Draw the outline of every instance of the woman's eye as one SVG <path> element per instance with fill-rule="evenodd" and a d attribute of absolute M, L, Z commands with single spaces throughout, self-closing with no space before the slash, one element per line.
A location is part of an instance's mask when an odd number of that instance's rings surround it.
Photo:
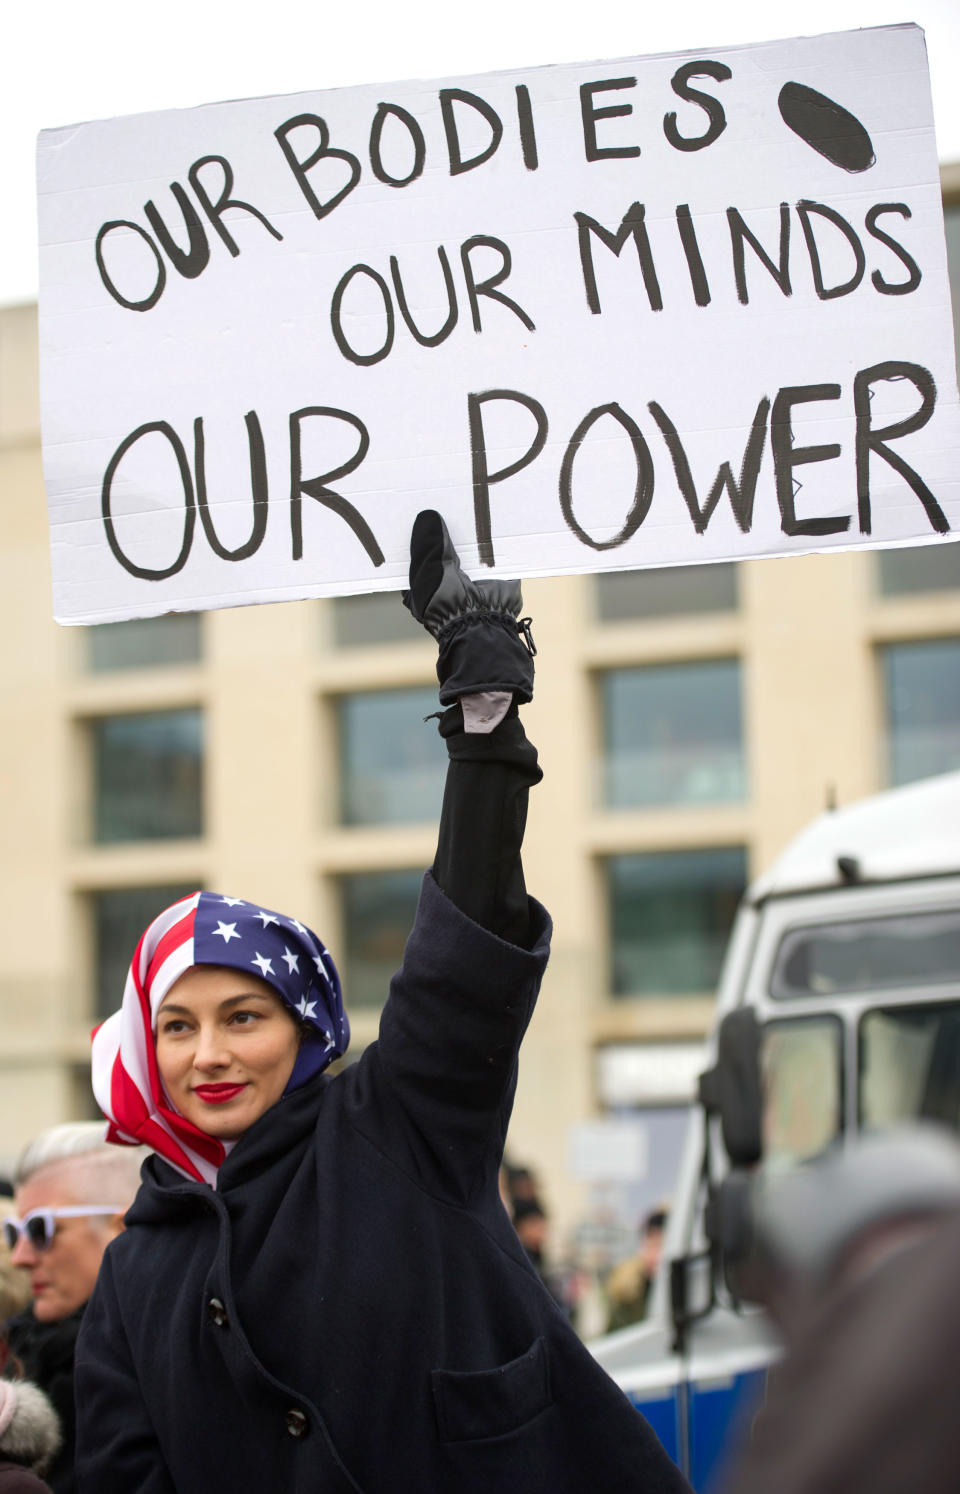
<path fill-rule="evenodd" d="M 251 1011 L 238 1011 L 233 1014 L 231 1020 L 235 1025 L 251 1025 L 257 1018 L 257 1014 Z"/>
<path fill-rule="evenodd" d="M 164 1024 L 161 1030 L 163 1035 L 177 1035 L 186 1029 L 186 1022 L 176 1021 L 170 1021 Z"/>

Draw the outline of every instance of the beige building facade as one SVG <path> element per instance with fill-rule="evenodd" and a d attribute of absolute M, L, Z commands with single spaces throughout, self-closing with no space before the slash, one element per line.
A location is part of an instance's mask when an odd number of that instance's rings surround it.
<path fill-rule="evenodd" d="M 719 958 L 739 892 L 816 812 L 894 783 L 960 765 L 960 545 L 905 552 L 837 553 L 668 572 L 538 580 L 524 589 L 539 648 L 536 699 L 525 715 L 546 774 L 532 798 L 525 858 L 528 886 L 551 909 L 557 930 L 543 996 L 525 1046 L 509 1151 L 535 1168 L 562 1231 L 599 1206 L 638 1208 L 664 1193 L 710 1013 Z M 89 1115 L 89 1028 L 116 1004 L 139 927 L 176 895 L 203 885 L 294 913 L 321 933 L 341 967 L 357 1052 L 375 1036 L 379 1006 L 410 921 L 418 877 L 432 858 L 444 756 L 431 724 L 435 648 L 410 623 L 395 597 L 254 607 L 98 629 L 59 628 L 51 621 L 46 516 L 40 457 L 35 306 L 0 310 L 0 483 L 4 528 L 0 556 L 0 817 L 4 873 L 0 912 L 0 1171 L 42 1125 Z M 944 174 L 954 278 L 960 285 L 960 167 Z M 605 1173 L 604 1143 L 621 1159 Z"/>

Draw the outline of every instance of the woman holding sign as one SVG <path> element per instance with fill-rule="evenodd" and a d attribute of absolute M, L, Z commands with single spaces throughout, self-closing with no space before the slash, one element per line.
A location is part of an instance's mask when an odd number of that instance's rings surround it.
<path fill-rule="evenodd" d="M 347 1047 L 349 1033 L 334 965 L 320 941 L 299 921 L 234 898 L 199 892 L 167 909 L 146 930 L 134 956 L 121 1009 L 94 1035 L 94 1086 L 115 1140 L 153 1147 L 125 1232 L 108 1250 L 77 1349 L 78 1474 L 84 1494 L 214 1494 L 273 1489 L 288 1494 L 490 1494 L 580 1494 L 584 1490 L 679 1494 L 688 1487 L 644 1421 L 586 1352 L 532 1269 L 499 1200 L 498 1173 L 517 1075 L 517 1055 L 548 957 L 549 916 L 525 891 L 520 855 L 529 788 L 542 776 L 516 710 L 532 697 L 532 652 L 517 583 L 467 579 L 438 514 L 424 513 L 415 522 L 408 607 L 439 640 L 440 728 L 451 755 L 436 860 L 424 881 L 416 922 L 384 1009 L 379 1036 L 355 1065 L 332 1077 L 321 1072 Z"/>

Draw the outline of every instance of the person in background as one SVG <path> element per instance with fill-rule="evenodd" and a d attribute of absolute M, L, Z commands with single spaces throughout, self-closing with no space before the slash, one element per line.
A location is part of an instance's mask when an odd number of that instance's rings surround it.
<path fill-rule="evenodd" d="M 0 1376 L 4 1373 L 10 1356 L 7 1338 L 7 1326 L 10 1320 L 29 1305 L 32 1296 L 29 1276 L 23 1269 L 14 1265 L 10 1257 L 9 1247 L 4 1236 L 0 1232 Z M 12 1195 L 8 1197 L 0 1196 L 0 1222 L 15 1211 Z"/>
<path fill-rule="evenodd" d="M 136 1195 L 143 1152 L 107 1145 L 103 1121 L 52 1126 L 29 1144 L 20 1158 L 14 1180 L 16 1216 L 7 1215 L 2 1226 L 12 1265 L 26 1271 L 33 1303 L 7 1323 L 8 1352 L 18 1361 L 27 1380 L 33 1381 L 50 1397 L 62 1426 L 62 1444 L 48 1475 L 54 1494 L 73 1494 L 75 1419 L 73 1379 L 75 1345 L 85 1307 L 92 1293 L 106 1246 L 123 1228 L 123 1216 Z"/>
<path fill-rule="evenodd" d="M 535 1197 L 522 1198 L 515 1203 L 512 1218 L 514 1228 L 530 1262 L 542 1282 L 557 1304 L 569 1319 L 572 1314 L 572 1302 L 569 1281 L 553 1268 L 548 1260 L 547 1252 L 550 1229 L 549 1217 L 539 1199 Z"/>
<path fill-rule="evenodd" d="M 50 1486 L 40 1478 L 52 1461 L 60 1445 L 61 1437 L 57 1416 L 49 1400 L 38 1387 L 28 1382 L 0 1379 L 0 1494 L 51 1494 Z"/>
<path fill-rule="evenodd" d="M 643 1221 L 640 1234 L 640 1248 L 636 1254 L 621 1262 L 610 1271 L 606 1285 L 609 1307 L 608 1331 L 624 1328 L 642 1320 L 646 1316 L 652 1288 L 660 1262 L 664 1234 L 668 1217 L 667 1210 L 661 1207 L 650 1212 Z"/>
<path fill-rule="evenodd" d="M 528 1257 L 542 1280 L 546 1281 L 545 1268 L 545 1252 L 549 1231 L 549 1221 L 541 1204 L 535 1199 L 522 1199 L 515 1205 L 513 1217 L 514 1227 Z"/>
<path fill-rule="evenodd" d="M 505 1205 L 513 1218 L 517 1205 L 523 1202 L 539 1202 L 539 1186 L 536 1176 L 530 1168 L 524 1165 L 514 1165 L 510 1162 L 505 1161 L 502 1169 L 501 1182 L 501 1189 Z"/>

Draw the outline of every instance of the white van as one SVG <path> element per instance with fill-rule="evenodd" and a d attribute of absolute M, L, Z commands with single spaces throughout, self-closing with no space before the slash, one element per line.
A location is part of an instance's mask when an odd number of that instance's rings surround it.
<path fill-rule="evenodd" d="M 646 1416 L 699 1494 L 707 1494 L 730 1428 L 756 1399 L 777 1346 L 763 1314 L 736 1301 L 725 1280 L 722 1243 L 737 1226 L 735 1188 L 716 1189 L 725 1176 L 735 1182 L 739 1169 L 776 1168 L 814 1155 L 860 1132 L 920 1118 L 960 1127 L 960 772 L 916 783 L 819 816 L 748 891 L 738 912 L 722 970 L 712 1051 L 716 1067 L 701 1080 L 701 1103 L 692 1114 L 674 1198 L 662 1264 L 647 1321 L 593 1342 L 590 1349 Z"/>

